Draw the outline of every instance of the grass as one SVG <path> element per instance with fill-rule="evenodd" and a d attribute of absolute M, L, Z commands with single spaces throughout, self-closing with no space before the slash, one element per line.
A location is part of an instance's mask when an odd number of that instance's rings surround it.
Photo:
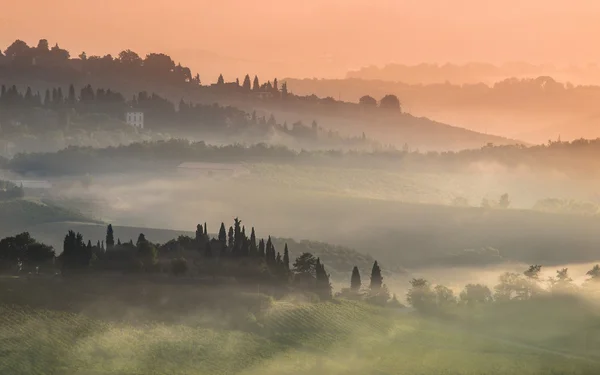
<path fill-rule="evenodd" d="M 550 374 L 597 374 L 600 370 L 600 364 L 594 358 L 574 355 L 460 328 L 405 312 L 380 309 L 360 302 L 335 301 L 330 303 L 308 304 L 277 302 L 259 320 L 260 327 L 251 332 L 184 324 L 152 322 L 129 324 L 96 320 L 80 314 L 14 307 L 0 307 L 0 354 L 0 373 L 13 374 L 312 374 Z"/>

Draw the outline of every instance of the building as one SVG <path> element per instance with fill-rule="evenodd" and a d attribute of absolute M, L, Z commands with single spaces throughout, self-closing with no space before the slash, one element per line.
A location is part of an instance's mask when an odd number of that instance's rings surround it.
<path fill-rule="evenodd" d="M 136 127 L 142 129 L 144 128 L 144 113 L 142 112 L 127 112 L 126 115 L 126 122 L 128 125 Z"/>
<path fill-rule="evenodd" d="M 244 167 L 240 164 L 212 163 L 202 162 L 184 162 L 177 167 L 178 172 L 187 173 L 185 174 L 191 175 L 222 176 L 235 177 L 250 173 L 249 170 Z"/>

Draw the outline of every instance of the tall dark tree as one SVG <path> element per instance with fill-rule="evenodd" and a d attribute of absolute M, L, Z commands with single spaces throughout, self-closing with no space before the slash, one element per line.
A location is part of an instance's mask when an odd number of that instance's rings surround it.
<path fill-rule="evenodd" d="M 373 291 L 379 291 L 381 288 L 383 284 L 383 278 L 381 274 L 381 270 L 379 266 L 377 261 L 375 261 L 372 268 L 370 283 L 370 289 Z"/>
<path fill-rule="evenodd" d="M 113 229 L 111 224 L 109 224 L 107 228 L 106 237 L 106 243 L 107 249 L 112 249 L 114 246 L 114 236 Z"/>
<path fill-rule="evenodd" d="M 360 289 L 362 284 L 361 283 L 361 279 L 359 271 L 357 266 L 355 266 L 352 271 L 351 282 L 351 290 L 357 293 Z"/>
<path fill-rule="evenodd" d="M 70 84 L 69 89 L 67 101 L 68 104 L 71 108 L 75 106 L 76 102 L 75 88 L 74 88 L 73 84 Z"/>
<path fill-rule="evenodd" d="M 265 243 L 264 239 L 261 239 L 259 242 L 259 247 L 258 254 L 260 258 L 264 259 L 266 258 L 266 254 Z"/>
<path fill-rule="evenodd" d="M 290 271 L 290 263 L 288 247 L 287 242 L 285 245 L 284 251 L 283 262 L 283 266 L 285 271 L 288 272 Z"/>
<path fill-rule="evenodd" d="M 255 91 L 260 91 L 260 85 L 258 77 L 255 75 L 254 79 L 253 84 L 252 90 Z"/>
<path fill-rule="evenodd" d="M 229 250 L 233 250 L 235 244 L 234 231 L 233 227 L 230 226 L 228 233 L 228 247 L 231 249 Z"/>
<path fill-rule="evenodd" d="M 204 236 L 204 230 L 201 224 L 197 224 L 197 226 L 195 236 L 196 243 L 199 245 L 203 242 Z"/>
<path fill-rule="evenodd" d="M 249 249 L 249 255 L 253 257 L 257 256 L 258 254 L 258 249 L 256 239 L 255 230 L 253 226 L 251 230 Z"/>
<path fill-rule="evenodd" d="M 220 74 L 218 78 L 217 85 L 224 85 L 224 79 L 222 74 Z"/>
<path fill-rule="evenodd" d="M 332 295 L 332 287 L 330 281 L 330 277 L 327 273 L 323 264 L 321 263 L 318 257 L 315 265 L 316 283 L 316 291 L 320 298 L 326 300 L 331 299 Z"/>
<path fill-rule="evenodd" d="M 218 240 L 222 242 L 225 246 L 226 243 L 227 235 L 226 229 L 224 223 L 221 223 L 221 224 L 218 236 Z"/>
<path fill-rule="evenodd" d="M 248 92 L 251 91 L 251 81 L 249 75 L 247 74 L 244 79 L 242 87 L 244 90 Z"/>

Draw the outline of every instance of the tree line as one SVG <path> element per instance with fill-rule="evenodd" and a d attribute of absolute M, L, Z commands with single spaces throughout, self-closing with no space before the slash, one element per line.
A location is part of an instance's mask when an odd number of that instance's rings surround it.
<path fill-rule="evenodd" d="M 175 277 L 188 277 L 216 281 L 231 278 L 244 283 L 256 283 L 275 290 L 298 291 L 312 293 L 324 300 L 332 298 L 332 288 L 329 275 L 320 259 L 309 253 L 302 253 L 291 265 L 290 254 L 286 243 L 282 252 L 276 249 L 270 236 L 266 240 L 258 238 L 253 227 L 248 235 L 241 219 L 235 218 L 233 225 L 228 228 L 222 222 L 217 236 L 213 238 L 208 234 L 207 223 L 197 225 L 195 237 L 180 236 L 163 244 L 151 243 L 142 232 L 134 243 L 132 239 L 124 243 L 116 237 L 111 224 L 107 226 L 106 237 L 93 244 L 91 240 L 86 241 L 80 233 L 69 231 L 64 239 L 62 252 L 57 256 L 53 247 L 37 242 L 27 232 L 0 240 L 0 269 L 40 273 L 40 269 L 58 270 L 64 276 L 108 273 L 159 275 L 169 274 Z"/>
<path fill-rule="evenodd" d="M 247 113 L 234 107 L 194 103 L 181 99 L 177 105 L 155 93 L 139 92 L 129 101 L 119 92 L 110 89 L 94 88 L 90 84 L 78 89 L 72 83 L 65 91 L 61 86 L 46 89 L 43 93 L 35 92 L 29 86 L 22 92 L 15 86 L 0 85 L 0 132 L 4 135 L 33 130 L 41 132 L 57 129 L 69 130 L 79 125 L 87 129 L 115 129 L 115 122 L 120 122 L 124 129 L 126 112 L 139 111 L 144 113 L 144 127 L 155 131 L 186 130 L 236 138 L 239 134 L 259 140 L 266 138 L 271 130 L 290 136 L 299 141 L 304 140 L 315 144 L 319 139 L 342 145 L 361 147 L 375 142 L 367 139 L 364 133 L 359 137 L 345 137 L 336 132 L 322 128 L 314 120 L 310 126 L 298 121 L 290 125 L 278 122 L 273 114 L 260 116 L 255 112 Z"/>
<path fill-rule="evenodd" d="M 236 144 L 221 146 L 179 139 L 172 139 L 167 141 L 145 142 L 100 149 L 88 147 L 70 147 L 54 153 L 20 153 L 6 163 L 8 168 L 19 173 L 34 173 L 52 175 L 70 175 L 90 173 L 101 173 L 128 169 L 147 168 L 149 164 L 165 165 L 171 168 L 182 162 L 263 162 L 313 164 L 360 168 L 394 168 L 404 171 L 442 173 L 468 171 L 473 162 L 496 163 L 509 168 L 526 166 L 536 171 L 560 171 L 573 178 L 590 178 L 598 174 L 600 167 L 600 154 L 600 139 L 590 140 L 581 139 L 570 142 L 555 142 L 534 146 L 497 146 L 489 144 L 479 149 L 463 150 L 455 152 L 423 152 L 381 147 L 372 151 L 350 150 L 330 150 L 296 151 L 287 147 L 258 143 L 250 145 Z M 508 197 L 501 197 L 498 206 L 509 206 Z M 497 203 L 482 201 L 482 206 L 486 207 Z M 466 205 L 458 199 L 454 205 Z"/>
<path fill-rule="evenodd" d="M 68 51 L 59 47 L 58 43 L 51 48 L 47 39 L 40 39 L 36 46 L 29 46 L 24 40 L 17 40 L 5 49 L 4 54 L 0 53 L 0 77 L 19 78 L 18 82 L 60 82 L 64 84 L 71 82 L 110 82 L 116 85 L 129 88 L 142 85 L 146 88 L 149 84 L 155 91 L 170 87 L 184 88 L 194 97 L 234 98 L 249 102 L 259 101 L 268 104 L 299 109 L 308 108 L 313 111 L 328 112 L 354 113 L 372 107 L 368 96 L 364 96 L 360 103 L 345 102 L 329 96 L 321 98 L 314 95 L 295 95 L 288 87 L 287 82 L 281 82 L 277 79 L 262 81 L 256 74 L 252 79 L 249 73 L 241 80 L 237 78 L 227 82 L 222 74 L 215 78 L 217 83 L 202 85 L 199 73 L 192 73 L 191 69 L 176 62 L 167 54 L 156 52 L 150 53 L 143 57 L 128 48 L 114 56 L 110 54 L 102 56 L 88 56 L 84 51 L 75 57 Z M 388 94 L 381 99 L 379 107 L 397 113 L 401 112 L 400 102 L 396 95 Z"/>

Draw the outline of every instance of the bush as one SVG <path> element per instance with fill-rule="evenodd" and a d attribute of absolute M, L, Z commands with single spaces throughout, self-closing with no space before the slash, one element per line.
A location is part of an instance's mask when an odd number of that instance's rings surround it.
<path fill-rule="evenodd" d="M 185 258 L 181 257 L 182 258 L 177 258 L 172 260 L 171 263 L 171 271 L 175 276 L 179 276 L 183 275 L 187 272 L 188 268 L 187 260 Z"/>

